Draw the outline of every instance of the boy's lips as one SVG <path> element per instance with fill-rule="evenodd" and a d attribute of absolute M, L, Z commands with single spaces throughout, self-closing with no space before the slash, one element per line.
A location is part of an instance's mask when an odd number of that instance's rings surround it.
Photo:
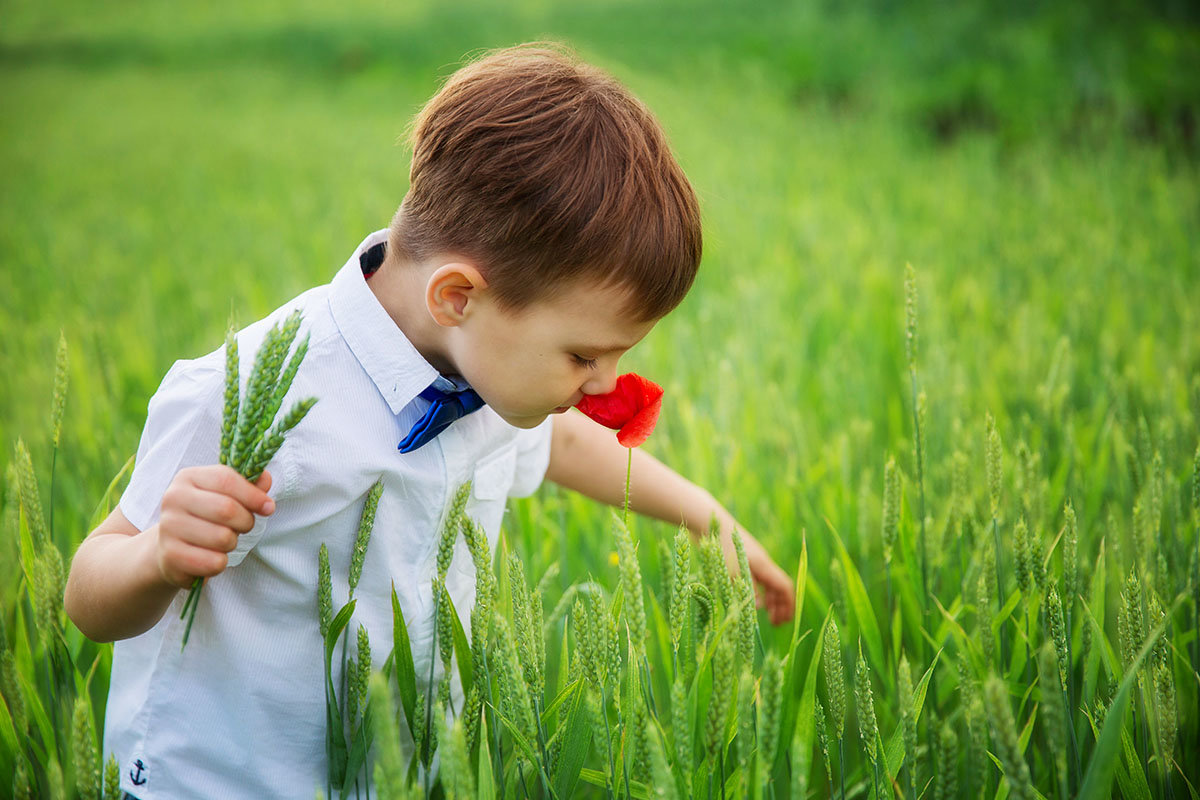
<path fill-rule="evenodd" d="M 576 397 L 572 398 L 568 403 L 555 408 L 551 413 L 563 413 L 576 406 L 583 398 L 583 394 L 579 393 Z"/>

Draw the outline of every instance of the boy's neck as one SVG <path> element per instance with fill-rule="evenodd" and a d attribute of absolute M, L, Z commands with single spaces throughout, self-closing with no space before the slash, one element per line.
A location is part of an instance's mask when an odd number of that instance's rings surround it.
<path fill-rule="evenodd" d="M 384 261 L 366 283 L 393 321 L 421 356 L 443 375 L 457 374 L 456 368 L 446 355 L 446 329 L 436 322 L 427 308 L 425 300 L 426 286 L 432 267 L 426 268 L 422 265 L 402 262 L 389 250 Z"/>

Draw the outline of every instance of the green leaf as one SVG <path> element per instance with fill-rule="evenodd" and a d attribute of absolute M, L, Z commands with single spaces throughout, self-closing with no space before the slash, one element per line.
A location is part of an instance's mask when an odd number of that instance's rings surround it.
<path fill-rule="evenodd" d="M 1114 676 L 1120 674 L 1117 657 L 1099 622 L 1093 614 L 1089 605 L 1081 599 L 1081 604 L 1087 617 L 1087 621 L 1093 626 L 1093 633 L 1092 652 L 1098 652 L 1108 674 Z"/>
<path fill-rule="evenodd" d="M 399 604 L 393 581 L 391 593 L 391 599 L 393 615 L 393 649 L 394 665 L 399 693 L 407 724 L 415 742 L 417 739 L 416 731 L 413 729 L 416 699 L 416 688 L 415 669 L 407 627 Z"/>
<path fill-rule="evenodd" d="M 992 625 L 993 631 L 999 633 L 1000 628 L 1017 607 L 1021 599 L 1021 594 L 1019 590 L 1013 590 L 1002 607 L 992 619 Z"/>
<path fill-rule="evenodd" d="M 1096 610 L 1099 627 L 1103 630 L 1104 622 L 1106 570 L 1105 565 L 1105 540 L 1101 539 L 1096 563 L 1091 582 L 1091 604 Z M 1090 703 L 1096 695 L 1099 672 L 1100 654 L 1094 645 L 1086 655 L 1084 666 L 1083 685 L 1080 700 L 1085 703 Z M 1082 624 L 1080 632 L 1082 636 Z"/>
<path fill-rule="evenodd" d="M 1142 762 L 1135 749 L 1128 729 L 1123 727 L 1121 733 L 1121 737 L 1128 778 L 1128 785 L 1122 785 L 1122 793 L 1126 800 L 1151 800 L 1151 794 L 1145 774 Z"/>
<path fill-rule="evenodd" d="M 802 533 L 801 552 L 799 559 L 795 584 L 795 603 L 792 634 L 788 649 L 789 654 L 794 652 L 800 638 L 801 621 L 807 580 L 808 558 L 807 550 L 806 533 Z"/>
<path fill-rule="evenodd" d="M 113 505 L 113 498 L 121 481 L 131 472 L 135 464 L 136 454 L 130 456 L 123 466 L 114 476 L 98 502 L 91 516 L 87 530 L 94 530 L 110 515 Z"/>
<path fill-rule="evenodd" d="M 342 797 L 348 797 L 365 763 L 373 738 L 373 731 L 370 718 L 370 704 L 364 710 L 363 720 L 355 731 L 346 761 L 344 775 L 341 786 Z"/>
<path fill-rule="evenodd" d="M 456 661 L 458 668 L 464 698 L 469 692 L 474 682 L 474 670 L 473 655 L 459 616 L 449 593 L 444 592 L 451 614 L 453 644 Z"/>
<path fill-rule="evenodd" d="M 333 785 L 341 785 L 345 777 L 347 764 L 347 748 L 341 710 L 337 702 L 336 693 L 332 679 L 332 657 L 338 638 L 349 622 L 357 602 L 352 600 L 339 610 L 331 622 L 325 638 L 324 647 L 324 663 L 326 686 L 326 743 L 330 780 Z"/>
<path fill-rule="evenodd" d="M 582 693 L 583 678 L 577 678 L 565 687 L 546 708 L 541 714 L 541 718 L 543 725 L 549 725 L 551 715 L 562 705 L 571 699 L 576 692 Z"/>
<path fill-rule="evenodd" d="M 885 768 L 889 775 L 897 775 L 903 765 L 905 757 L 902 735 L 902 729 L 898 728 L 890 738 L 884 751 Z M 914 722 L 919 723 L 929 684 L 942 651 L 940 649 L 935 655 L 933 660 L 914 689 L 913 697 L 914 711 Z"/>
<path fill-rule="evenodd" d="M 1109 796 L 1111 783 L 1117 762 L 1117 749 L 1120 744 L 1121 732 L 1124 727 L 1130 696 L 1139 669 L 1151 650 L 1156 639 L 1162 634 L 1181 600 L 1182 596 L 1176 598 L 1158 625 L 1151 631 L 1136 657 L 1126 672 L 1106 717 L 1076 800 L 1106 800 Z"/>
<path fill-rule="evenodd" d="M 779 753 L 780 757 L 786 750 L 782 743 L 792 742 L 793 737 L 799 738 L 801 751 L 804 755 L 807 763 L 800 765 L 792 765 L 792 769 L 803 769 L 806 773 L 811 762 L 810 754 L 815 733 L 815 716 L 816 680 L 820 662 L 824 649 L 823 642 L 832 612 L 832 608 L 827 612 L 825 620 L 815 641 L 799 703 L 798 710 L 789 702 L 798 674 L 794 666 L 789 671 L 785 688 L 785 704 L 785 713 L 794 715 L 792 719 L 785 717 L 781 726 Z M 794 649 L 788 658 L 794 663 L 796 659 L 796 652 Z"/>
<path fill-rule="evenodd" d="M 522 751 L 528 760 L 533 764 L 540 765 L 541 761 L 531 744 L 509 719 L 496 708 L 496 717 L 504 726 L 509 732 L 512 737 L 514 742 Z"/>
<path fill-rule="evenodd" d="M 1195 788 L 1184 772 L 1181 766 L 1177 761 L 1173 761 L 1176 770 L 1182 778 L 1188 789 L 1191 800 L 1200 800 L 1200 795 Z"/>
<path fill-rule="evenodd" d="M 480 722 L 479 744 L 478 748 L 476 785 L 477 789 L 476 800 L 494 800 L 496 791 L 489 747 L 487 745 L 489 738 L 487 715 L 484 714 Z"/>
<path fill-rule="evenodd" d="M 583 768 L 580 772 L 580 778 L 585 781 L 600 788 L 604 788 L 607 786 L 606 779 L 606 773 L 588 768 Z M 628 782 L 630 791 L 628 796 L 639 800 L 649 800 L 649 793 L 647 787 L 641 782 L 631 780 Z M 624 786 L 623 780 L 620 786 Z"/>
<path fill-rule="evenodd" d="M 351 600 L 339 610 L 331 622 L 324 641 L 326 662 L 331 664 L 333 652 L 336 646 L 338 638 L 349 622 L 356 605 L 357 600 Z"/>
<path fill-rule="evenodd" d="M 4 747 L 2 752 L 6 754 L 12 754 L 18 752 L 18 734 L 23 741 L 26 732 L 22 731 L 19 734 L 15 729 L 15 724 L 11 717 L 6 703 L 0 701 L 0 742 Z"/>
<path fill-rule="evenodd" d="M 566 716 L 566 734 L 558 760 L 558 767 L 554 780 L 555 794 L 562 799 L 572 797 L 591 742 L 591 725 L 586 712 L 583 691 L 576 691 Z"/>
<path fill-rule="evenodd" d="M 862 579 L 852 559 L 832 523 L 826 517 L 825 521 L 831 532 L 838 555 L 843 567 L 848 597 L 860 632 L 865 641 L 873 663 L 881 665 L 887 663 L 884 657 L 881 633 Z"/>
<path fill-rule="evenodd" d="M 53 745 L 56 741 L 53 727 L 43 705 L 43 698 L 38 692 L 37 686 L 30 679 L 24 671 L 18 670 L 17 678 L 22 687 L 24 695 L 27 715 L 31 718 L 41 738 L 42 747 Z M 44 759 L 47 754 L 46 750 L 38 748 L 37 753 Z M 26 738 L 27 743 L 34 744 L 32 738 Z M 48 697 L 49 702 L 55 702 L 54 698 Z"/>

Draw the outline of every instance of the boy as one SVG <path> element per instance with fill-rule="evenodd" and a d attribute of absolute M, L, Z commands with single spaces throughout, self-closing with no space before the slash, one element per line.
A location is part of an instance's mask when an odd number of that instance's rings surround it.
<path fill-rule="evenodd" d="M 507 496 L 529 495 L 544 477 L 613 505 L 622 503 L 626 454 L 611 432 L 570 410 L 584 396 L 613 390 L 619 359 L 687 294 L 700 259 L 700 221 L 695 197 L 652 115 L 613 79 L 552 49 L 520 47 L 495 53 L 457 72 L 419 114 L 414 128 L 411 185 L 388 230 L 369 235 L 327 286 L 315 287 L 238 334 L 243 377 L 269 325 L 301 308 L 310 348 L 283 408 L 302 396 L 320 399 L 254 486 L 218 462 L 224 350 L 174 365 L 151 401 L 134 473 L 117 509 L 82 543 L 73 562 L 66 595 L 68 613 L 85 635 L 116 641 L 104 744 L 121 762 L 122 788 L 142 799 L 193 797 L 309 797 L 325 783 L 323 674 L 315 597 L 318 547 L 329 545 L 336 608 L 349 594 L 346 576 L 365 495 L 378 478 L 385 484 L 360 582 L 355 619 L 381 644 L 391 632 L 390 590 L 395 583 L 421 676 L 433 657 L 431 580 L 440 521 L 455 487 L 473 481 L 468 509 L 495 545 Z M 710 495 L 639 450 L 633 457 L 631 505 L 635 510 L 703 533 L 715 514 L 728 556 L 736 522 Z M 790 617 L 793 584 L 749 534 L 744 534 L 751 570 L 773 623 Z M 446 583 L 460 610 L 473 603 L 473 565 L 460 541 Z M 208 578 L 186 652 L 180 652 L 182 598 L 196 576 Z M 467 413 L 446 426 L 421 419 L 439 397 Z M 380 664 L 389 647 L 374 648 Z"/>

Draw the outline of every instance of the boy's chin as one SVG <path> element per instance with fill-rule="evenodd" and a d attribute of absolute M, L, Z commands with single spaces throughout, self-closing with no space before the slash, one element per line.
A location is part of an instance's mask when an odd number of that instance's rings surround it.
<path fill-rule="evenodd" d="M 530 416 L 513 416 L 497 412 L 503 420 L 514 427 L 525 429 L 531 429 L 537 427 L 550 415 L 546 413 Z"/>

